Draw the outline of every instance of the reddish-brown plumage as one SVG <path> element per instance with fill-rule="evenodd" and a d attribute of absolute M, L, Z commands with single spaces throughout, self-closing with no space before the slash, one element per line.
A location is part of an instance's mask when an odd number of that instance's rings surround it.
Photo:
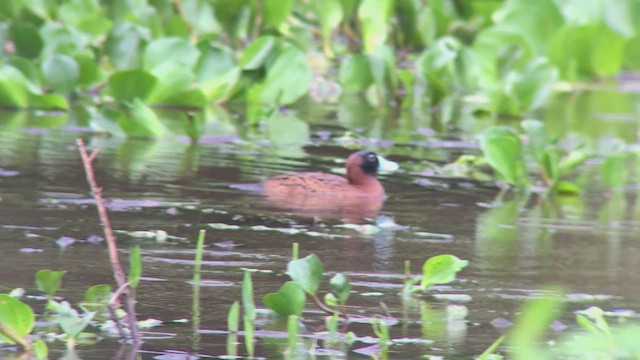
<path fill-rule="evenodd" d="M 264 183 L 264 191 L 267 196 L 272 196 L 283 195 L 287 196 L 304 194 L 309 195 L 319 195 L 326 196 L 331 195 L 355 197 L 365 196 L 370 197 L 383 197 L 385 193 L 384 189 L 376 177 L 377 165 L 377 159 L 374 172 L 366 172 L 362 167 L 366 154 L 372 154 L 375 158 L 375 154 L 368 152 L 363 155 L 360 151 L 349 156 L 346 163 L 347 178 L 331 174 L 316 172 L 302 172 L 276 176 L 269 179 Z"/>
<path fill-rule="evenodd" d="M 301 214 L 323 217 L 333 217 L 338 216 L 349 221 L 356 221 L 365 217 L 370 218 L 375 217 L 382 206 L 385 195 L 385 191 L 376 176 L 381 161 L 387 161 L 373 153 L 366 151 L 360 151 L 349 156 L 346 163 L 347 177 L 317 172 L 304 172 L 275 176 L 263 182 L 265 196 L 273 204 L 279 207 L 295 211 Z"/>

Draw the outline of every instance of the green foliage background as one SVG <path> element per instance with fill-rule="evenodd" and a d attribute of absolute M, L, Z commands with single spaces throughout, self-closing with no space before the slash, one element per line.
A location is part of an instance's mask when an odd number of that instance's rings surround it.
<path fill-rule="evenodd" d="M 156 105 L 200 108 L 211 102 L 223 103 L 237 100 L 248 104 L 248 121 L 258 122 L 271 109 L 297 102 L 304 96 L 323 97 L 323 92 L 367 93 L 374 103 L 400 106 L 425 101 L 433 105 L 452 95 L 473 94 L 485 99 L 483 109 L 497 114 L 520 115 L 541 106 L 558 81 L 575 82 L 613 76 L 624 70 L 640 70 L 640 21 L 640 0 L 507 1 L 437 0 L 147 0 L 5 0 L 0 3 L 0 42 L 3 48 L 0 69 L 0 105 L 15 108 L 67 109 L 72 99 L 85 98 L 96 105 L 115 102 L 125 107 L 124 116 L 105 115 L 128 133 L 141 136 L 158 136 L 164 133 L 155 116 L 146 107 Z M 142 130 L 125 122 L 141 123 Z"/>

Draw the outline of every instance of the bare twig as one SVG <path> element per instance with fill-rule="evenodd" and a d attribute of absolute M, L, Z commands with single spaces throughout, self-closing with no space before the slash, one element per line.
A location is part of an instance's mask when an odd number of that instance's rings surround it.
<path fill-rule="evenodd" d="M 135 308 L 135 301 L 133 298 L 124 273 L 120 263 L 116 242 L 102 197 L 102 189 L 97 186 L 92 165 L 94 159 L 98 152 L 95 149 L 89 156 L 82 139 L 78 138 L 76 142 L 80 152 L 87 180 L 96 203 L 98 214 L 102 224 L 105 237 L 109 251 L 110 262 L 117 285 L 125 296 L 127 318 L 131 335 L 131 341 L 136 344 L 141 342 L 137 326 L 137 322 Z"/>

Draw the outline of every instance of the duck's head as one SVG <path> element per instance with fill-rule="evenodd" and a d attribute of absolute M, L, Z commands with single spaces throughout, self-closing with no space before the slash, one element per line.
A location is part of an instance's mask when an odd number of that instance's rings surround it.
<path fill-rule="evenodd" d="M 349 156 L 346 163 L 347 177 L 351 184 L 358 184 L 368 181 L 366 179 L 375 178 L 378 172 L 383 171 L 393 172 L 399 168 L 398 164 L 370 151 L 364 150 L 355 153 Z"/>

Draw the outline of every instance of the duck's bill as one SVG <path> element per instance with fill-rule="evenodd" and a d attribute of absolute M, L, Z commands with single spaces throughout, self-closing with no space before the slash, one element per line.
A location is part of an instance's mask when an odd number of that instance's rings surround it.
<path fill-rule="evenodd" d="M 378 167 L 378 171 L 385 172 L 393 172 L 399 169 L 399 165 L 395 162 L 388 160 L 383 157 L 379 155 L 377 156 L 379 165 Z"/>

